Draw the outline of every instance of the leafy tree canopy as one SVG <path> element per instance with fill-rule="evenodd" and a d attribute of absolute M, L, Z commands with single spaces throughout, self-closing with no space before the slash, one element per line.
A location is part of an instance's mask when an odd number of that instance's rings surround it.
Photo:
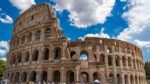
<path fill-rule="evenodd" d="M 4 76 L 4 70 L 6 65 L 6 61 L 0 60 L 0 80 L 3 80 Z"/>

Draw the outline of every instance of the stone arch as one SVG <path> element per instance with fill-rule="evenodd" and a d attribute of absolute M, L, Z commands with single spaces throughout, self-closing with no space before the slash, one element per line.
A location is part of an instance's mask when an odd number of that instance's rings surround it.
<path fill-rule="evenodd" d="M 37 41 L 41 39 L 41 31 L 39 29 L 37 32 L 36 30 L 35 37 L 36 42 Z"/>
<path fill-rule="evenodd" d="M 94 72 L 93 75 L 93 81 L 96 80 L 101 80 L 100 75 L 98 72 Z"/>
<path fill-rule="evenodd" d="M 49 58 L 49 54 L 50 52 L 48 48 L 45 48 L 44 51 L 44 60 L 48 60 Z"/>
<path fill-rule="evenodd" d="M 60 82 L 60 71 L 56 70 L 54 71 L 53 72 L 53 80 L 56 84 Z"/>
<path fill-rule="evenodd" d="M 126 59 L 124 55 L 122 58 L 122 62 L 123 66 L 126 66 Z"/>
<path fill-rule="evenodd" d="M 22 82 L 26 82 L 27 80 L 27 73 L 25 72 L 23 72 L 22 78 Z"/>
<path fill-rule="evenodd" d="M 105 56 L 106 55 L 102 54 L 100 56 L 100 62 L 105 63 Z"/>
<path fill-rule="evenodd" d="M 27 37 L 27 42 L 31 42 L 32 40 L 32 33 L 30 32 Z"/>
<path fill-rule="evenodd" d="M 70 69 L 67 73 L 67 82 L 72 83 L 75 81 L 75 75 L 73 71 L 71 70 Z"/>
<path fill-rule="evenodd" d="M 42 71 L 42 79 L 41 77 L 42 81 L 47 81 L 47 77 L 48 77 L 47 71 L 43 70 L 45 71 Z"/>
<path fill-rule="evenodd" d="M 128 75 L 125 75 L 124 78 L 124 84 L 128 84 Z"/>
<path fill-rule="evenodd" d="M 21 63 L 22 59 L 22 53 L 18 53 L 18 57 L 17 55 L 18 59 L 18 63 Z"/>
<path fill-rule="evenodd" d="M 77 58 L 77 55 L 75 51 L 71 51 L 70 56 L 71 59 Z"/>
<path fill-rule="evenodd" d="M 30 78 L 31 81 L 36 82 L 36 76 L 38 74 L 34 71 L 32 71 Z"/>
<path fill-rule="evenodd" d="M 22 36 L 21 39 L 21 44 L 24 44 L 25 42 L 25 36 Z"/>
<path fill-rule="evenodd" d="M 61 59 L 61 48 L 58 47 L 56 48 L 55 49 L 54 59 Z"/>
<path fill-rule="evenodd" d="M 15 82 L 19 82 L 19 73 L 18 71 L 15 75 Z"/>
<path fill-rule="evenodd" d="M 34 50 L 32 58 L 32 61 L 37 61 L 39 56 L 39 51 L 38 50 Z"/>
<path fill-rule="evenodd" d="M 120 66 L 120 60 L 119 55 L 118 57 L 116 54 L 115 59 L 116 66 Z"/>
<path fill-rule="evenodd" d="M 113 73 L 109 73 L 109 81 L 108 79 L 109 84 L 114 84 L 114 74 Z"/>
<path fill-rule="evenodd" d="M 108 58 L 108 65 L 110 66 L 114 65 L 112 63 L 112 56 L 109 55 Z"/>
<path fill-rule="evenodd" d="M 88 52 L 86 50 L 82 50 L 80 53 L 80 59 L 86 59 L 87 61 L 88 57 Z"/>
<path fill-rule="evenodd" d="M 80 75 L 80 81 L 82 82 L 86 82 L 84 83 L 89 82 L 89 76 L 87 72 L 81 72 Z"/>
<path fill-rule="evenodd" d="M 128 57 L 128 66 L 132 67 L 130 66 L 132 66 L 131 61 L 131 57 Z"/>
<path fill-rule="evenodd" d="M 112 48 L 110 47 L 107 48 L 107 53 L 112 53 Z"/>
<path fill-rule="evenodd" d="M 11 73 L 10 78 L 10 82 L 13 82 L 14 74 L 15 73 Z"/>
<path fill-rule="evenodd" d="M 117 84 L 121 84 L 121 78 L 120 74 L 117 74 Z"/>
<path fill-rule="evenodd" d="M 50 39 L 51 35 L 51 29 L 49 28 L 48 27 L 45 31 L 45 39 Z"/>
<path fill-rule="evenodd" d="M 25 54 L 25 62 L 28 62 L 29 60 L 29 54 L 28 50 Z"/>
<path fill-rule="evenodd" d="M 130 83 L 133 84 L 134 84 L 134 80 L 133 75 L 130 75 Z"/>
<path fill-rule="evenodd" d="M 138 82 L 138 79 L 136 75 L 135 76 L 135 84 L 139 83 Z"/>

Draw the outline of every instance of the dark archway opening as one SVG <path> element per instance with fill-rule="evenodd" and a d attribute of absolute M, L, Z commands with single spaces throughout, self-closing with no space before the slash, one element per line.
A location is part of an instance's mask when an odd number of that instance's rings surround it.
<path fill-rule="evenodd" d="M 80 75 L 80 78 L 81 82 L 85 82 L 85 83 L 89 82 L 89 78 L 88 73 L 84 72 L 83 71 Z"/>
<path fill-rule="evenodd" d="M 60 82 L 60 72 L 59 71 L 55 71 L 54 74 L 53 81 L 57 84 Z"/>
<path fill-rule="evenodd" d="M 44 56 L 44 60 L 48 60 L 49 58 L 49 49 L 46 48 L 45 51 Z"/>
<path fill-rule="evenodd" d="M 60 59 L 61 57 L 61 49 L 59 48 L 57 48 L 55 52 L 55 58 L 53 59 Z"/>

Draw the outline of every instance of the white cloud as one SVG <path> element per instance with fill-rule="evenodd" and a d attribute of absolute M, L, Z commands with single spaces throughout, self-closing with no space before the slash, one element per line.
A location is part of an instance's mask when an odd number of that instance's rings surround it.
<path fill-rule="evenodd" d="M 4 18 L 1 17 L 2 15 L 1 16 L 0 17 L 0 21 L 3 23 L 13 23 L 13 19 L 9 16 L 7 15 L 3 15 L 4 16 L 6 17 Z"/>
<path fill-rule="evenodd" d="M 13 19 L 8 15 L 4 13 L 3 12 L 1 8 L 0 9 L 0 21 L 3 23 L 13 23 Z"/>
<path fill-rule="evenodd" d="M 66 10 L 70 13 L 69 16 L 70 21 L 73 22 L 70 24 L 79 28 L 83 28 L 93 25 L 100 23 L 104 23 L 106 21 L 106 17 L 111 16 L 111 11 L 115 3 L 115 0 L 87 0 L 89 1 L 85 0 L 52 0 L 57 4 L 53 7 L 57 10 L 55 11 L 63 12 L 61 11 Z"/>
<path fill-rule="evenodd" d="M 24 11 L 29 8 L 33 5 L 37 4 L 36 3 L 35 0 L 9 0 L 11 4 L 12 2 L 13 6 L 14 6 L 19 9 L 19 10 Z"/>
<path fill-rule="evenodd" d="M 128 22 L 128 26 L 129 26 L 128 28 L 124 29 L 124 31 L 119 34 L 117 38 L 123 40 L 133 43 L 137 45 L 142 49 L 144 58 L 146 62 L 147 61 L 150 60 L 149 56 L 150 52 L 148 52 L 150 48 L 150 37 L 149 39 L 150 33 L 149 34 L 150 30 L 150 9 L 149 11 L 150 5 L 150 0 L 127 0 L 128 2 L 127 7 L 129 7 L 129 11 L 125 12 L 122 17 Z"/>
<path fill-rule="evenodd" d="M 142 47 L 149 48 L 150 48 L 150 41 L 146 41 L 134 40 L 134 41 L 139 47 L 144 48 Z"/>
<path fill-rule="evenodd" d="M 4 58 L 0 58 L 0 60 L 6 61 L 8 59 Z"/>
<path fill-rule="evenodd" d="M 6 41 L 0 41 L 0 56 L 2 56 L 6 55 L 9 50 L 9 43 Z"/>
<path fill-rule="evenodd" d="M 104 28 L 102 28 L 100 33 L 92 34 L 87 34 L 83 37 L 79 37 L 79 39 L 84 40 L 86 36 L 87 37 L 92 37 L 105 38 L 110 38 L 110 36 L 108 34 L 104 33 Z"/>
<path fill-rule="evenodd" d="M 88 34 L 83 37 L 93 37 L 106 38 L 110 38 L 110 36 L 109 35 L 104 33 L 104 28 L 102 28 L 100 33 L 92 34 Z"/>

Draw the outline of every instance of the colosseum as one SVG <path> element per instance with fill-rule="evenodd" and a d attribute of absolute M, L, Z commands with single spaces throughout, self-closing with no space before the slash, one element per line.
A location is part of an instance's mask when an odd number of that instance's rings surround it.
<path fill-rule="evenodd" d="M 45 81 L 50 84 L 53 82 L 56 84 L 78 84 L 84 82 L 88 84 L 92 84 L 92 82 L 96 80 L 101 82 L 101 84 L 147 84 L 146 81 L 143 59 L 141 49 L 136 46 L 132 44 L 127 42 L 114 39 L 99 38 L 93 37 L 86 37 L 84 40 L 78 39 L 75 41 L 71 41 L 66 37 L 62 36 L 63 30 L 59 28 L 59 23 L 54 12 L 52 11 L 52 7 L 47 3 L 41 3 L 29 9 L 24 12 L 18 17 L 14 23 L 14 27 L 11 40 L 10 41 L 10 49 L 7 55 L 7 64 L 6 68 L 5 77 L 11 82 L 15 82 L 19 84 L 29 81 L 38 82 Z"/>

